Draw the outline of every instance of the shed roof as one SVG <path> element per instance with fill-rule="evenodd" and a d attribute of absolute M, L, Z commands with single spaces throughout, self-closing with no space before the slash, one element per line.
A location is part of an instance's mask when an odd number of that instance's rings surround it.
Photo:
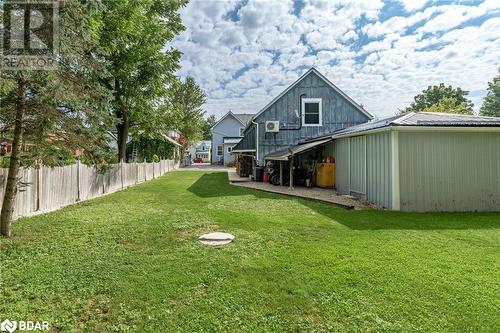
<path fill-rule="evenodd" d="M 223 139 L 223 143 L 226 144 L 236 144 L 240 142 L 242 138 L 240 137 L 224 137 Z"/>
<path fill-rule="evenodd" d="M 389 117 L 382 119 L 345 128 L 320 137 L 307 140 L 304 142 L 309 142 L 321 140 L 328 137 L 335 138 L 342 137 L 386 127 L 397 126 L 440 127 L 500 127 L 500 118 L 496 117 L 488 117 L 469 115 L 452 114 L 444 113 L 422 112 L 411 112 L 406 114 Z"/>
<path fill-rule="evenodd" d="M 331 138 L 327 138 L 319 141 L 310 142 L 296 145 L 288 147 L 288 148 L 271 153 L 265 156 L 265 160 L 287 160 L 290 156 L 305 152 L 315 148 L 332 140 Z"/>

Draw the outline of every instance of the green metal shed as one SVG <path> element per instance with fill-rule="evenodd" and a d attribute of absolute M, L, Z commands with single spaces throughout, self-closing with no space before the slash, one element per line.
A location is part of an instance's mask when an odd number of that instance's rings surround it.
<path fill-rule="evenodd" d="M 421 112 L 402 115 L 351 127 L 336 132 L 331 136 L 335 143 L 335 155 L 337 166 L 337 193 L 358 196 L 379 206 L 395 210 L 414 211 L 500 211 L 500 118 L 496 118 Z"/>

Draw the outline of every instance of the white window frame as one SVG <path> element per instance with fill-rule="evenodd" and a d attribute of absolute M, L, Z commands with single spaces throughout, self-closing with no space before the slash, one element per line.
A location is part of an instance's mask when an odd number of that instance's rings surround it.
<path fill-rule="evenodd" d="M 322 126 L 322 98 L 303 98 L 301 107 L 302 109 L 302 126 L 305 127 L 315 127 Z M 306 103 L 315 103 L 319 104 L 319 109 L 318 107 L 319 113 L 319 123 L 315 124 L 306 124 L 305 121 L 305 107 Z"/>
<path fill-rule="evenodd" d="M 244 136 L 244 133 L 243 133 L 245 129 L 245 127 L 240 127 L 239 132 L 239 136 L 242 137 Z"/>
<path fill-rule="evenodd" d="M 218 145 L 217 148 L 217 156 L 222 156 L 224 151 L 223 149 L 223 145 Z M 219 147 L 220 149 L 220 155 L 219 152 Z"/>
<path fill-rule="evenodd" d="M 232 149 L 234 146 L 228 146 L 227 149 L 227 153 L 231 153 Z"/>

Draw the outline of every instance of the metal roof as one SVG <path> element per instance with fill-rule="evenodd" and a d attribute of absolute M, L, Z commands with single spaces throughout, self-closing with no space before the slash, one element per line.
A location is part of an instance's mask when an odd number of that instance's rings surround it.
<path fill-rule="evenodd" d="M 285 149 L 274 152 L 267 155 L 265 157 L 266 160 L 282 160 L 287 161 L 290 156 L 305 152 L 328 142 L 333 139 L 329 138 L 323 140 L 312 142 L 291 146 Z"/>
<path fill-rule="evenodd" d="M 225 137 L 223 139 L 223 143 L 225 144 L 227 143 L 232 144 L 236 144 L 240 142 L 242 138 L 240 137 L 237 138 L 233 137 Z"/>
<path fill-rule="evenodd" d="M 469 115 L 452 114 L 444 113 L 422 112 L 411 112 L 406 114 L 394 116 L 357 125 L 338 130 L 327 135 L 307 140 L 304 142 L 309 142 L 321 140 L 328 137 L 336 138 L 378 129 L 393 126 L 409 126 L 430 127 L 434 126 L 445 127 L 500 127 L 500 118 Z"/>

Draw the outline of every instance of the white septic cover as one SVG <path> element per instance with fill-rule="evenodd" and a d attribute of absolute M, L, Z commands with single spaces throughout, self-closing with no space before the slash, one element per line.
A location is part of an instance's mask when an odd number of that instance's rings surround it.
<path fill-rule="evenodd" d="M 205 234 L 199 237 L 200 242 L 207 245 L 224 245 L 229 243 L 233 241 L 235 237 L 231 234 L 222 232 L 215 232 L 211 233 Z"/>

